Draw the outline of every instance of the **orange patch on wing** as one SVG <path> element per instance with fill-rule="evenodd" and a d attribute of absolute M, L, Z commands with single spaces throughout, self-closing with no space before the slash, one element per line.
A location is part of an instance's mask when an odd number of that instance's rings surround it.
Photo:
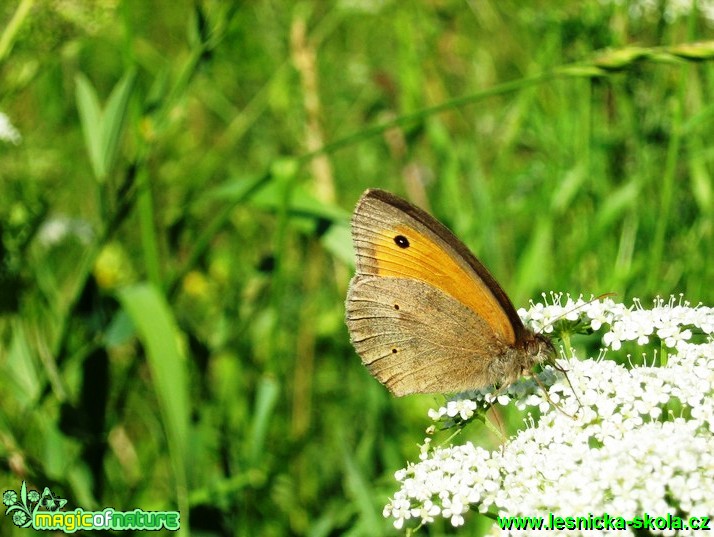
<path fill-rule="evenodd" d="M 379 231 L 374 247 L 374 255 L 377 266 L 377 275 L 417 279 L 440 289 L 471 309 L 484 319 L 493 330 L 499 335 L 501 340 L 510 345 L 515 344 L 515 334 L 507 315 L 486 285 L 472 270 L 468 271 L 456 261 L 440 246 L 411 228 L 403 225 L 390 230 Z M 405 237 L 409 244 L 406 248 L 398 246 L 394 238 L 400 235 Z"/>

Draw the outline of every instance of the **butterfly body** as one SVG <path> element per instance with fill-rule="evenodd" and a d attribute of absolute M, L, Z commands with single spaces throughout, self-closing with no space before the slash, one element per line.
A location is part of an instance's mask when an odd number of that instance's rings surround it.
<path fill-rule="evenodd" d="M 448 229 L 424 211 L 383 190 L 367 190 L 358 203 L 352 219 L 352 232 L 357 258 L 357 273 L 350 283 L 346 306 L 346 320 L 353 345 L 372 374 L 398 397 L 412 393 L 456 392 L 498 384 L 510 384 L 553 353 L 553 348 L 548 339 L 527 329 L 522 323 L 508 297 L 488 271 Z"/>

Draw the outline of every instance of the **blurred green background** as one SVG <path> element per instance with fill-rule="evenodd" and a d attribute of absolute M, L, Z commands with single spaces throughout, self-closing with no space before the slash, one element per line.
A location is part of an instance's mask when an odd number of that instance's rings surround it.
<path fill-rule="evenodd" d="M 389 189 L 429 209 L 470 246 L 521 307 L 551 290 L 587 295 L 614 291 L 623 302 L 682 293 L 689 301 L 714 304 L 712 249 L 714 205 L 714 45 L 683 45 L 714 38 L 714 2 L 624 2 L 393 0 L 186 2 L 20 0 L 0 4 L 0 415 L 0 485 L 5 489 L 50 487 L 75 509 L 181 509 L 184 532 L 196 535 L 375 535 L 396 533 L 380 511 L 396 487 L 392 473 L 417 457 L 428 421 L 426 410 L 444 401 L 439 395 L 394 399 L 368 374 L 348 342 L 343 301 L 352 269 L 349 215 L 362 190 L 371 186 Z M 438 523 L 422 534 L 481 534 L 490 521 L 473 513 L 459 531 Z M 463 435 L 492 448 L 498 441 L 482 427 Z M 0 534 L 28 535 L 7 517 L 0 520 Z M 509 429 L 521 423 L 516 413 L 505 417 Z"/>

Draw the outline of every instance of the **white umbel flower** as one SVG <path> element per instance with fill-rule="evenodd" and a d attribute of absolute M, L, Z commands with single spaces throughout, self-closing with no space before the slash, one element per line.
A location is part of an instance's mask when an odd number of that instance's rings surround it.
<path fill-rule="evenodd" d="M 493 452 L 470 443 L 434 447 L 427 437 L 419 460 L 394 474 L 401 487 L 383 510 L 397 528 L 430 523 L 441 516 L 456 527 L 467 523 L 471 511 L 498 517 L 542 517 L 547 528 L 549 514 L 587 518 L 607 514 L 631 522 L 648 514 L 646 530 L 653 534 L 672 535 L 676 532 L 659 527 L 659 518 L 680 513 L 685 524 L 677 535 L 697 535 L 699 531 L 685 526 L 690 517 L 714 515 L 714 309 L 701 306 L 693 307 L 680 299 L 658 300 L 647 310 L 637 301 L 630 308 L 607 299 L 590 303 L 555 295 L 549 304 L 537 304 L 519 313 L 525 322 L 543 326 L 566 313 L 569 321 L 600 332 L 608 350 L 595 359 L 557 361 L 567 372 L 572 389 L 559 373 L 548 365 L 538 378 L 549 391 L 546 399 L 533 379 L 524 378 L 500 394 L 495 403 L 493 388 L 457 396 L 438 409 L 428 412 L 436 427 L 462 424 L 491 404 L 502 404 L 513 398 L 520 408 L 538 407 L 542 413 L 538 421 L 529 414 L 522 430 Z M 644 365 L 619 364 L 605 355 L 616 356 L 623 343 L 641 345 L 657 341 L 668 355 L 645 359 Z M 494 534 L 510 535 L 547 534 L 533 529 L 503 529 L 494 523 Z M 633 527 L 605 527 L 599 535 L 635 535 Z M 577 535 L 572 529 L 553 529 L 547 535 Z"/>

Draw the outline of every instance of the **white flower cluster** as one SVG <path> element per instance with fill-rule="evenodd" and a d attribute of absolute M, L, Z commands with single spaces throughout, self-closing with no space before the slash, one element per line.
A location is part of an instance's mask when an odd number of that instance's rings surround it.
<path fill-rule="evenodd" d="M 699 306 L 693 307 L 688 302 L 672 297 L 666 302 L 661 298 L 656 299 L 651 309 L 644 309 L 638 300 L 634 300 L 634 307 L 628 307 L 610 299 L 585 301 L 581 297 L 574 301 L 569 295 L 563 305 L 563 295 L 553 294 L 551 298 L 551 304 L 545 303 L 533 304 L 529 310 L 520 309 L 518 313 L 526 324 L 537 332 L 552 333 L 555 320 L 562 319 L 573 322 L 578 321 L 589 323 L 590 328 L 594 331 L 600 330 L 604 324 L 610 325 L 603 337 L 605 345 L 615 351 L 620 349 L 622 341 L 636 341 L 638 345 L 646 345 L 649 341 L 654 334 L 670 348 L 676 347 L 678 341 L 688 341 L 692 335 L 690 327 L 694 327 L 707 334 L 714 334 L 714 308 Z"/>
<path fill-rule="evenodd" d="M 644 342 L 656 334 L 664 345 L 672 348 L 667 363 L 627 367 L 601 356 L 594 360 L 559 360 L 558 364 L 567 370 L 572 389 L 559 372 L 547 367 L 540 377 L 541 384 L 548 386 L 548 402 L 532 379 L 521 380 L 498 397 L 499 404 L 513 397 L 521 408 L 538 406 L 542 413 L 537 421 L 529 415 L 522 430 L 494 452 L 469 444 L 433 447 L 429 437 L 425 440 L 419 460 L 394 474 L 401 486 L 384 510 L 384 516 L 393 518 L 394 527 L 429 523 L 439 516 L 458 526 L 464 523 L 464 515 L 471 510 L 498 516 L 585 516 L 605 513 L 631 520 L 646 513 L 654 517 L 680 513 L 684 518 L 714 515 L 714 309 L 680 302 L 656 300 L 652 309 L 645 309 L 638 303 L 629 309 L 608 299 L 587 304 L 556 296 L 553 305 L 535 305 L 521 316 L 533 326 L 547 327 L 549 322 L 563 314 L 572 321 L 589 319 L 591 328 L 604 330 L 609 348 L 617 349 L 621 340 Z M 483 391 L 466 400 L 463 394 L 429 415 L 436 422 L 467 420 L 493 396 Z M 701 343 L 689 343 L 693 330 L 702 333 Z M 612 535 L 632 535 L 629 530 L 612 530 Z M 695 535 L 697 531 L 684 528 L 678 535 Z M 524 535 L 523 530 L 513 530 L 512 534 Z M 503 531 L 494 524 L 494 534 Z M 656 528 L 651 533 L 668 534 Z"/>

